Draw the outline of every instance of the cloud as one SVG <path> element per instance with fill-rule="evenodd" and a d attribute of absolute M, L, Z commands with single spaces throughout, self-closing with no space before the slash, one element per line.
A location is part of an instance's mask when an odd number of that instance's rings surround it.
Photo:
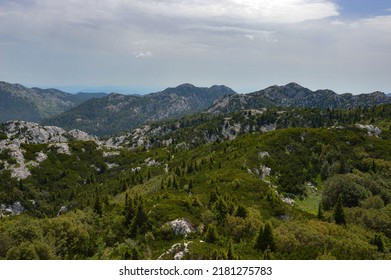
<path fill-rule="evenodd" d="M 381 30 L 387 33 L 391 34 L 391 16 L 389 15 L 385 16 L 379 16 L 368 18 L 362 19 L 358 21 L 357 22 L 360 27 L 367 27 L 376 29 Z"/>
<path fill-rule="evenodd" d="M 321 0 L 225 0 L 217 0 L 213 1 L 207 0 L 193 0 L 189 1 L 171 0 L 165 1 L 157 0 L 145 1 L 136 0 L 131 2 L 133 7 L 145 13 L 174 18 L 207 19 L 213 18 L 217 20 L 228 19 L 239 22 L 256 23 L 295 23 L 310 20 L 322 19 L 327 17 L 339 15 L 338 7 L 333 1 Z"/>
<path fill-rule="evenodd" d="M 245 37 L 250 40 L 253 41 L 255 38 L 255 36 L 251 34 L 245 34 Z"/>
<path fill-rule="evenodd" d="M 154 55 L 151 52 L 147 51 L 145 52 L 135 52 L 134 55 L 136 58 L 146 58 L 151 57 Z"/>
<path fill-rule="evenodd" d="M 46 0 L 32 0 L 0 1 L 0 67 L 8 71 L 2 78 L 22 82 L 20 73 L 26 71 L 33 74 L 29 83 L 34 84 L 35 80 L 66 83 L 88 83 L 122 84 L 137 83 L 154 87 L 159 83 L 169 86 L 184 82 L 192 82 L 204 85 L 211 83 L 224 83 L 230 86 L 258 89 L 268 85 L 295 81 L 314 88 L 328 88 L 330 82 L 347 92 L 353 84 L 356 88 L 362 87 L 369 91 L 377 85 L 389 83 L 387 62 L 391 60 L 390 48 L 391 16 L 381 16 L 369 18 L 346 18 L 341 14 L 336 0 L 99 0 L 64 0 L 60 1 Z M 129 63 L 129 55 L 134 59 Z"/>

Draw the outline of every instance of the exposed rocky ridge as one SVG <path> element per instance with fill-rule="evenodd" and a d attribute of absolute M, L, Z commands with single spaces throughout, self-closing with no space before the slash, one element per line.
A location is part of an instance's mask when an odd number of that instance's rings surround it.
<path fill-rule="evenodd" d="M 110 138 L 104 143 L 109 147 L 117 148 L 120 147 L 134 148 L 141 147 L 151 148 L 160 146 L 167 147 L 174 145 L 179 148 L 187 148 L 198 145 L 218 141 L 231 140 L 244 133 L 260 132 L 264 133 L 275 130 L 277 127 L 275 119 L 271 120 L 267 119 L 256 123 L 250 118 L 254 117 L 261 118 L 264 113 L 269 111 L 265 108 L 261 110 L 246 110 L 239 112 L 234 116 L 229 115 L 225 116 L 221 115 L 217 119 L 213 115 L 201 114 L 194 117 L 189 116 L 188 118 L 194 118 L 193 122 L 186 118 L 165 122 L 152 123 L 148 125 L 144 125 L 137 128 L 128 133 Z"/>
<path fill-rule="evenodd" d="M 188 84 L 184 84 L 174 88 L 168 88 L 163 91 L 142 96 L 124 95 L 113 93 L 106 97 L 98 99 L 92 99 L 54 118 L 45 120 L 43 124 L 55 125 L 63 127 L 67 129 L 77 128 L 96 135 L 112 135 L 121 132 L 128 131 L 149 122 L 159 120 L 170 118 L 180 117 L 184 115 L 199 112 L 209 107 L 213 101 L 222 96 L 228 94 L 234 94 L 234 91 L 224 86 L 213 86 L 209 88 L 201 88 Z"/>
<path fill-rule="evenodd" d="M 0 130 L 1 135 L 0 146 L 0 159 L 1 169 L 7 169 L 11 171 L 11 177 L 20 179 L 24 179 L 31 175 L 29 168 L 31 166 L 36 166 L 47 158 L 46 154 L 41 152 L 37 153 L 35 160 L 27 160 L 25 157 L 23 145 L 28 144 L 47 144 L 55 149 L 57 153 L 70 154 L 69 148 L 67 142 L 70 140 L 93 141 L 100 143 L 97 137 L 89 135 L 83 131 L 75 130 L 67 131 L 61 128 L 53 126 L 42 126 L 36 123 L 21 121 L 11 121 L 1 125 Z"/>
<path fill-rule="evenodd" d="M 338 94 L 330 90 L 322 90 L 312 91 L 295 83 L 290 83 L 284 86 L 272 86 L 256 92 L 242 95 L 231 95 L 222 97 L 214 102 L 207 112 L 214 113 L 231 112 L 246 109 L 257 109 L 267 107 L 279 106 L 284 107 L 291 107 L 333 109 L 345 109 L 361 107 L 369 107 L 377 105 L 391 103 L 391 97 L 381 92 L 375 92 L 368 94 L 355 95 L 348 93 L 342 94 Z"/>
<path fill-rule="evenodd" d="M 381 129 L 389 130 L 389 113 L 391 109 L 390 103 L 370 109 L 360 108 L 349 110 L 335 110 L 296 108 L 287 108 L 283 110 L 279 108 L 263 108 L 259 110 L 254 109 L 217 115 L 202 113 L 181 118 L 176 120 L 156 122 L 141 126 L 123 135 L 112 137 L 106 141 L 106 145 L 113 148 L 124 147 L 132 149 L 139 147 L 144 147 L 148 149 L 156 147 L 163 147 L 174 146 L 178 148 L 189 148 L 208 143 L 234 139 L 238 136 L 249 133 L 266 133 L 278 129 L 293 127 L 324 128 L 325 127 L 354 127 L 365 129 L 373 135 L 377 136 L 381 133 Z M 384 119 L 383 123 L 376 123 L 375 119 Z"/>
<path fill-rule="evenodd" d="M 15 120 L 20 120 L 38 122 L 45 118 L 51 117 L 70 109 L 93 97 L 101 97 L 103 93 L 89 93 L 71 94 L 55 89 L 28 88 L 19 84 L 13 84 L 0 81 L 0 122 Z"/>

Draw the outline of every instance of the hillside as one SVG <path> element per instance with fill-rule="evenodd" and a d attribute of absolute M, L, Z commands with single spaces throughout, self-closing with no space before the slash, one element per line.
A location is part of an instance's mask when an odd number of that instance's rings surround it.
<path fill-rule="evenodd" d="M 121 146 L 132 148 L 141 147 L 153 148 L 173 145 L 178 147 L 182 146 L 190 148 L 205 144 L 235 139 L 238 136 L 250 133 L 263 133 L 280 129 L 296 127 L 307 128 L 320 128 L 353 126 L 367 125 L 368 133 L 377 134 L 377 129 L 388 130 L 391 125 L 391 105 L 386 104 L 371 109 L 359 108 L 347 110 L 340 109 L 334 110 L 313 109 L 301 108 L 264 108 L 261 110 L 243 110 L 235 112 L 222 114 L 201 113 L 169 121 L 153 122 L 135 129 L 126 134 L 108 139 L 107 145 L 116 147 Z M 373 126 L 375 123 L 380 127 Z"/>
<path fill-rule="evenodd" d="M 93 97 L 99 97 L 103 96 L 102 93 L 80 93 L 75 95 L 55 89 L 28 88 L 18 84 L 12 84 L 4 82 L 0 82 L 0 122 L 4 122 L 12 120 L 18 120 L 38 122 L 45 118 L 52 117 L 72 108 Z"/>
<path fill-rule="evenodd" d="M 3 218 L 0 227 L 0 259 L 390 259 L 391 235 L 391 145 L 391 104 L 369 109 L 341 110 L 304 109 L 247 111 L 217 116 L 201 114 L 174 121 L 155 123 L 148 131 L 144 127 L 136 129 L 145 139 L 134 139 L 129 135 L 103 142 L 79 132 L 87 138 L 69 137 L 69 133 L 58 128 L 13 122 L 2 126 L 0 134 L 0 170 L 0 201 Z M 30 175 L 19 180 L 11 172 L 23 162 L 29 166 Z M 239 124 L 243 127 L 252 124 L 256 130 L 240 129 L 236 135 L 230 130 Z M 10 146 L 20 142 L 20 160 Z M 275 128 L 261 131 L 261 123 L 273 124 Z M 196 135 L 208 135 L 204 140 L 192 143 Z"/>
<path fill-rule="evenodd" d="M 198 112 L 206 109 L 218 98 L 227 94 L 234 94 L 234 91 L 224 86 L 213 86 L 209 88 L 201 88 L 188 84 L 184 84 L 174 88 L 169 88 L 163 91 L 142 96 L 128 95 L 124 95 L 113 93 L 106 97 L 98 99 L 92 99 L 58 116 L 43 121 L 43 124 L 59 126 L 68 129 L 76 128 L 99 136 L 117 134 L 121 132 L 128 131 L 148 122 L 164 119 L 177 117 Z"/>
<path fill-rule="evenodd" d="M 214 113 L 233 112 L 238 110 L 249 109 L 256 109 L 267 108 L 275 106 L 284 107 L 290 107 L 332 109 L 345 109 L 361 107 L 369 107 L 378 105 L 391 103 L 391 97 L 387 96 L 383 93 L 379 92 L 375 92 L 368 94 L 353 95 L 348 93 L 342 94 L 338 94 L 330 90 L 322 90 L 312 91 L 295 83 L 290 83 L 284 86 L 272 86 L 262 90 L 253 93 L 238 95 L 225 96 L 215 101 L 207 112 Z"/>

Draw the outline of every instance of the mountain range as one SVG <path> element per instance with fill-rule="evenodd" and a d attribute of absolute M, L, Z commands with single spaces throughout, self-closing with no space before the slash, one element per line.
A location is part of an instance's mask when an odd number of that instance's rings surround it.
<path fill-rule="evenodd" d="M 133 95 L 125 95 L 114 93 L 99 99 L 91 99 L 76 107 L 70 110 L 52 118 L 42 121 L 46 125 L 54 125 L 66 128 L 77 128 L 82 130 L 99 136 L 115 134 L 121 132 L 128 131 L 148 122 L 165 119 L 179 117 L 189 114 L 196 113 L 205 110 L 217 99 L 225 95 L 232 95 L 237 94 L 233 90 L 225 86 L 219 86 L 215 85 L 209 88 L 203 87 L 196 87 L 190 84 L 183 84 L 173 88 L 168 88 L 162 91 L 141 96 Z"/>
<path fill-rule="evenodd" d="M 364 108 L 391 103 L 391 96 L 380 92 L 375 92 L 367 94 L 354 95 L 349 93 L 339 94 L 327 89 L 313 91 L 295 83 L 279 86 L 275 85 L 252 93 L 244 94 L 238 94 L 233 90 L 223 85 L 208 87 L 199 87 L 189 84 L 184 84 L 146 95 L 125 95 L 117 93 L 86 93 L 72 94 L 53 89 L 27 88 L 21 85 L 0 82 L 0 122 L 17 119 L 27 121 L 39 122 L 45 125 L 52 125 L 62 127 L 69 130 L 74 129 L 79 129 L 98 136 L 111 136 L 130 131 L 140 126 L 156 121 L 172 119 L 201 112 L 205 112 L 214 114 L 236 112 L 242 110 L 259 110 L 276 107 L 281 108 L 293 107 L 300 108 L 335 109 Z"/>
<path fill-rule="evenodd" d="M 215 101 L 212 106 L 208 109 L 208 112 L 215 113 L 230 112 L 247 109 L 259 109 L 263 107 L 290 107 L 332 109 L 346 109 L 360 107 L 369 107 L 378 105 L 391 103 L 391 98 L 383 93 L 378 91 L 368 94 L 355 95 L 348 93 L 342 94 L 338 94 L 328 89 L 312 91 L 295 83 L 290 83 L 284 86 L 279 86 L 275 85 L 259 91 L 243 95 L 233 95 L 225 96 Z"/>
<path fill-rule="evenodd" d="M 0 81 L 0 122 L 5 122 L 11 120 L 22 120 L 27 121 L 40 122 L 42 119 L 52 117 L 72 108 L 93 97 L 102 97 L 106 95 L 105 93 L 85 93 L 71 94 L 55 89 L 28 88 L 19 84 L 13 84 Z"/>

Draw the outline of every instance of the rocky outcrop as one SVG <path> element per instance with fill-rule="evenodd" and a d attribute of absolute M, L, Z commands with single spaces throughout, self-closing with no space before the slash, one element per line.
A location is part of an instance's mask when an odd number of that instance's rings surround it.
<path fill-rule="evenodd" d="M 368 136 L 373 136 L 378 137 L 381 133 L 382 132 L 379 128 L 372 125 L 366 125 L 360 124 L 356 124 L 355 126 L 360 129 L 367 130 L 368 132 Z"/>
<path fill-rule="evenodd" d="M 18 215 L 25 211 L 26 210 L 24 206 L 18 201 L 10 205 L 1 204 L 0 207 L 0 217 L 5 216 L 9 216 Z"/>
<path fill-rule="evenodd" d="M 178 243 L 174 244 L 172 247 L 161 255 L 159 256 L 158 260 L 171 259 L 177 260 L 181 260 L 184 256 L 185 254 L 189 252 L 188 245 L 192 243 L 192 241 L 188 241 L 190 242 Z"/>
<path fill-rule="evenodd" d="M 195 227 L 191 222 L 186 219 L 182 219 L 184 218 L 180 219 L 177 219 L 172 221 L 168 223 L 171 228 L 172 229 L 174 234 L 177 235 L 181 234 L 182 235 L 186 235 L 197 231 Z"/>
<path fill-rule="evenodd" d="M 67 208 L 69 207 L 63 206 L 62 205 L 57 214 L 57 216 L 58 216 L 62 215 L 68 212 L 69 209 Z"/>
<path fill-rule="evenodd" d="M 11 170 L 11 177 L 19 179 L 24 179 L 31 175 L 29 168 L 31 166 L 37 166 L 48 157 L 43 151 L 37 152 L 35 160 L 26 160 L 24 153 L 26 152 L 23 145 L 28 144 L 48 144 L 48 147 L 54 147 L 57 153 L 66 154 L 70 155 L 71 153 L 67 142 L 70 140 L 89 141 L 94 141 L 99 144 L 101 144 L 97 137 L 89 135 L 82 131 L 77 130 L 67 131 L 61 128 L 53 126 L 42 126 L 36 123 L 21 121 L 13 121 L 2 124 L 0 132 L 4 135 L 0 141 L 0 153 L 6 154 L 2 157 L 7 159 L 0 160 L 5 169 Z"/>

